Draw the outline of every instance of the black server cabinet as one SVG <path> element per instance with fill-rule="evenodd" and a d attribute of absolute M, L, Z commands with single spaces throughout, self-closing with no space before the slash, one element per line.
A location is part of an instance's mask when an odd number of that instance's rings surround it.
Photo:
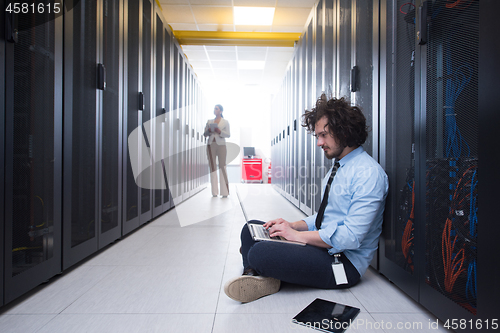
<path fill-rule="evenodd" d="M 124 109 L 123 168 L 124 172 L 123 183 L 123 234 L 126 234 L 152 219 L 152 178 L 151 157 L 149 151 L 150 145 L 147 134 L 153 132 L 144 126 L 151 126 L 152 104 L 152 27 L 153 5 L 149 0 L 125 2 L 125 20 L 126 32 L 124 47 L 124 76 L 125 80 L 124 97 Z"/>
<path fill-rule="evenodd" d="M 120 160 L 121 144 L 120 140 L 121 128 L 121 75 L 120 71 L 121 57 L 120 47 L 121 43 L 120 6 L 119 1 L 104 0 L 106 1 L 81 1 L 65 15 L 65 80 L 66 84 L 64 118 L 64 182 L 63 195 L 64 238 L 63 267 L 67 268 L 121 236 L 121 175 Z"/>
<path fill-rule="evenodd" d="M 445 322 L 448 327 L 458 331 L 476 331 L 494 329 L 498 312 L 498 290 L 494 277 L 500 262 L 494 254 L 499 246 L 494 237 L 499 231 L 493 210 L 496 204 L 498 180 L 494 166 L 498 159 L 486 147 L 497 141 L 491 124 L 498 124 L 497 94 L 489 88 L 495 85 L 500 68 L 490 54 L 499 54 L 494 31 L 498 29 L 498 21 L 489 14 L 498 11 L 500 3 L 492 1 L 475 1 L 455 2 L 433 1 L 398 2 L 388 1 L 383 3 L 384 18 L 389 24 L 384 38 L 387 80 L 383 85 L 386 89 L 386 169 L 389 175 L 392 189 L 387 205 L 386 220 L 381 249 L 381 271 L 416 300 Z"/>
<path fill-rule="evenodd" d="M 104 90 L 100 90 L 101 100 L 101 111 L 99 116 L 100 126 L 100 142 L 99 159 L 100 171 L 99 178 L 100 190 L 99 223 L 99 249 L 121 237 L 122 231 L 122 168 L 121 164 L 123 151 L 121 138 L 123 134 L 122 120 L 123 114 L 123 30 L 123 2 L 118 0 L 103 0 L 100 17 L 102 17 L 100 40 L 101 49 L 99 51 L 106 74 Z"/>
<path fill-rule="evenodd" d="M 56 17 L 52 14 L 24 15 L 9 16 L 5 11 L 0 16 L 6 19 L 4 28 L 11 30 L 6 41 L 2 33 L 0 62 L 2 66 L 2 94 L 4 98 L 2 105 L 2 124 L 5 129 L 2 145 L 4 149 L 2 163 L 3 190 L 2 195 L 3 208 L 2 213 L 3 228 L 4 232 L 2 242 L 4 276 L 3 283 L 3 303 L 7 303 L 61 271 L 61 213 L 62 98 L 62 16 Z M 0 2 L 3 9 L 5 3 Z"/>
<path fill-rule="evenodd" d="M 482 252 L 485 256 L 479 256 L 483 244 L 477 236 L 483 233 L 496 235 L 500 229 L 494 221 L 496 216 L 482 214 L 479 208 L 495 205 L 495 201 L 490 200 L 490 193 L 481 190 L 481 186 L 487 182 L 499 183 L 494 173 L 483 172 L 482 161 L 490 152 L 479 153 L 479 134 L 492 115 L 489 110 L 480 108 L 479 83 L 486 83 L 480 75 L 481 70 L 499 71 L 498 63 L 484 69 L 478 57 L 490 43 L 495 43 L 495 35 L 487 28 L 484 32 L 494 39 L 485 38 L 480 41 L 480 26 L 484 24 L 493 29 L 495 23 L 480 19 L 480 8 L 483 13 L 500 9 L 499 5 L 481 1 L 470 1 L 465 3 L 444 4 L 427 2 L 419 4 L 422 18 L 418 22 L 427 21 L 427 42 L 417 48 L 420 62 L 420 86 L 426 86 L 420 91 L 421 129 L 417 134 L 420 149 L 416 151 L 420 162 L 419 169 L 420 185 L 425 178 L 426 187 L 422 186 L 418 197 L 420 205 L 416 206 L 421 217 L 425 232 L 420 234 L 425 257 L 420 257 L 420 302 L 444 320 L 458 318 L 468 320 L 467 330 L 480 331 L 485 328 L 477 326 L 477 319 L 491 320 L 496 317 L 487 317 L 481 310 L 489 311 L 491 307 L 499 309 L 495 296 L 496 283 L 491 283 L 483 294 L 478 291 L 478 285 L 488 286 L 483 278 L 491 274 L 490 267 L 497 267 L 500 261 L 492 253 Z M 492 266 L 482 270 L 486 275 L 480 275 L 478 269 L 483 265 Z M 423 26 L 417 26 L 421 34 Z M 488 84 L 496 84 L 496 78 Z M 481 112 L 484 118 L 480 123 Z"/>

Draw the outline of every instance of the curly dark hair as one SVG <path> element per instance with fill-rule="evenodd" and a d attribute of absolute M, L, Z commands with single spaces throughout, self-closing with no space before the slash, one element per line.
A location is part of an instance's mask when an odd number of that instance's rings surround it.
<path fill-rule="evenodd" d="M 365 142 L 368 135 L 368 128 L 366 125 L 366 119 L 359 107 L 351 105 L 347 99 L 343 97 L 339 99 L 334 97 L 327 100 L 326 94 L 322 94 L 318 99 L 314 108 L 310 111 L 306 111 L 303 115 L 302 126 L 306 128 L 309 133 L 315 133 L 315 125 L 320 119 L 326 116 L 328 120 L 327 124 L 329 133 L 335 138 L 340 145 L 352 147 L 361 145 Z"/>

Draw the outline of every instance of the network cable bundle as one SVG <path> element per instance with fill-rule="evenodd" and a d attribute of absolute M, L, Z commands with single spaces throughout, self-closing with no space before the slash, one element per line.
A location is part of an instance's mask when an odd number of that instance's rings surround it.
<path fill-rule="evenodd" d="M 427 185 L 427 215 L 426 231 L 427 249 L 426 268 L 427 283 L 470 311 L 475 314 L 477 296 L 476 269 L 477 247 L 477 205 L 478 177 L 477 172 L 478 166 L 477 159 L 449 159 L 447 160 L 434 160 L 429 162 Z"/>

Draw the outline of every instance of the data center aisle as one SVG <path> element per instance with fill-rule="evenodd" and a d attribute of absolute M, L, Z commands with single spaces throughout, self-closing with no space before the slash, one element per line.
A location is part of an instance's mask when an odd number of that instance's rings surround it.
<path fill-rule="evenodd" d="M 291 323 L 291 318 L 317 297 L 358 307 L 362 310 L 355 324 L 347 332 L 389 332 L 397 331 L 414 332 L 445 331 L 441 326 L 438 330 L 429 329 L 429 324 L 437 322 L 435 318 L 375 271 L 369 270 L 360 284 L 348 290 L 335 291 L 306 288 L 284 284 L 280 292 L 247 304 L 242 304 L 227 298 L 223 291 L 225 281 L 241 274 L 241 266 L 239 233 L 247 218 L 264 220 L 280 217 L 293 221 L 302 218 L 303 214 L 268 185 L 231 184 L 231 195 L 227 198 L 213 198 L 206 189 L 167 213 L 107 248 L 77 267 L 43 285 L 19 300 L 2 309 L 0 316 L 0 332 L 69 332 L 73 333 L 86 332 L 215 332 L 314 332 L 309 328 L 304 328 Z M 397 329 L 399 323 L 408 329 Z"/>

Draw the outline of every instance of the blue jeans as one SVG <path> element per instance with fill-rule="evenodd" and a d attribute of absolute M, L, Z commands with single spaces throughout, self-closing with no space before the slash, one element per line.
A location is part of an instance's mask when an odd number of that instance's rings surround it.
<path fill-rule="evenodd" d="M 254 241 L 248 229 L 246 223 L 241 232 L 241 249 L 244 269 L 253 268 L 259 275 L 275 278 L 285 282 L 324 289 L 337 289 L 348 288 L 356 284 L 360 278 L 358 271 L 343 254 L 339 259 L 343 263 L 348 281 L 348 284 L 337 285 L 332 270 L 332 262 L 334 262 L 334 257 L 328 253 L 327 249 L 322 248 L 310 245 L 303 246 L 269 241 Z M 264 222 L 253 220 L 252 223 L 259 223 L 264 224 Z"/>

